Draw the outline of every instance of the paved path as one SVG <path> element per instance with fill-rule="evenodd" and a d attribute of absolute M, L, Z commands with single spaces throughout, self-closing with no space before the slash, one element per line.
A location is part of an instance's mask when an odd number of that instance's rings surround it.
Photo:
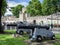
<path fill-rule="evenodd" d="M 31 42 L 30 40 L 26 40 L 25 43 L 27 43 L 29 45 L 52 45 L 56 43 L 59 43 L 60 41 L 59 39 L 55 39 L 57 40 L 51 40 L 40 42 Z"/>
<path fill-rule="evenodd" d="M 60 34 L 60 28 L 53 28 L 52 31 L 53 33 Z"/>

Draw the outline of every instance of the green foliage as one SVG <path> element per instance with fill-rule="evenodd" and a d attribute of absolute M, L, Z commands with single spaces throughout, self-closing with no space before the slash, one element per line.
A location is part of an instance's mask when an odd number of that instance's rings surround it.
<path fill-rule="evenodd" d="M 60 11 L 60 0 L 56 0 L 59 2 L 57 2 L 58 8 L 59 13 Z"/>
<path fill-rule="evenodd" d="M 60 0 L 44 0 L 42 4 L 41 4 L 39 0 L 32 0 L 28 3 L 30 4 L 25 8 L 28 10 L 24 11 L 32 16 L 43 15 L 49 15 L 57 12 L 58 10 L 60 13 Z M 21 5 L 19 5 L 15 7 L 12 7 L 12 11 L 14 15 L 14 16 L 19 17 L 19 13 L 22 9 L 23 6 Z"/>
<path fill-rule="evenodd" d="M 49 15 L 58 11 L 59 10 L 58 7 L 59 3 L 58 5 L 58 0 L 44 0 L 43 3 L 42 7 L 42 11 L 44 15 Z"/>
<path fill-rule="evenodd" d="M 42 13 L 42 9 L 41 4 L 39 0 L 32 0 L 28 3 L 30 4 L 27 6 L 27 11 L 26 12 L 32 16 L 41 15 Z"/>
<path fill-rule="evenodd" d="M 55 12 L 60 11 L 60 1 L 58 0 L 44 0 L 42 6 L 42 11 L 44 15 L 49 15 L 53 13 L 57 13 Z M 59 7 L 58 8 L 58 6 L 59 6 Z"/>
<path fill-rule="evenodd" d="M 6 11 L 7 5 L 7 4 L 6 0 L 2 0 L 2 5 L 1 9 L 1 13 L 3 16 Z"/>
<path fill-rule="evenodd" d="M 12 11 L 13 15 L 17 17 L 18 19 L 20 11 L 22 11 L 22 8 L 25 6 L 19 5 L 15 7 L 10 8 L 12 9 Z"/>

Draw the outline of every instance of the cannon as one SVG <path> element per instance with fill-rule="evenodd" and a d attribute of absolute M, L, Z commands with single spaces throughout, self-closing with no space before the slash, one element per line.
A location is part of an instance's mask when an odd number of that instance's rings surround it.
<path fill-rule="evenodd" d="M 16 33 L 21 34 L 23 34 L 25 32 L 32 32 L 30 31 L 31 29 L 33 34 L 35 28 L 46 28 L 48 31 L 49 27 L 50 26 L 44 25 L 46 26 L 39 25 L 31 24 L 27 22 L 19 22 L 17 25 L 17 29 Z"/>

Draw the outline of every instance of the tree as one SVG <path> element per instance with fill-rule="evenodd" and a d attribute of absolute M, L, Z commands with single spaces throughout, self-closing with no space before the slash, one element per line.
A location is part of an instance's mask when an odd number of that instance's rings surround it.
<path fill-rule="evenodd" d="M 19 5 L 15 7 L 10 8 L 12 9 L 12 11 L 13 15 L 17 17 L 18 19 L 20 11 L 22 11 L 22 8 L 25 6 Z"/>
<path fill-rule="evenodd" d="M 60 0 L 57 0 L 58 11 L 60 12 Z"/>
<path fill-rule="evenodd" d="M 6 0 L 2 0 L 2 8 L 1 6 L 2 10 L 1 8 L 2 15 L 4 15 L 6 11 L 7 5 L 7 4 Z"/>
<path fill-rule="evenodd" d="M 3 29 L 1 21 L 2 14 L 3 16 L 6 10 L 7 6 L 6 0 L 0 0 L 0 1 L 1 5 L 0 3 L 1 8 L 1 12 L 0 19 L 0 33 L 3 33 Z"/>
<path fill-rule="evenodd" d="M 42 11 L 44 15 L 49 15 L 53 13 L 56 13 L 58 10 L 57 5 L 58 1 L 56 0 L 44 0 L 43 3 L 42 7 Z"/>
<path fill-rule="evenodd" d="M 29 2 L 29 6 L 28 4 L 26 12 L 32 16 L 35 16 L 43 14 L 42 13 L 42 9 L 41 4 L 39 0 L 32 0 Z"/>

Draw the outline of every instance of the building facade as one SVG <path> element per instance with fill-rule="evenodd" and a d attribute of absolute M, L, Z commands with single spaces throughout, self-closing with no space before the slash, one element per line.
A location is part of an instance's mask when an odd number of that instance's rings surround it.
<path fill-rule="evenodd" d="M 36 23 L 39 24 L 56 24 L 60 25 L 60 12 L 55 13 L 48 16 L 36 16 L 32 17 L 26 13 L 25 14 L 26 8 L 22 8 L 22 10 L 19 15 L 19 18 L 16 18 L 15 16 L 7 14 L 7 16 L 3 16 L 2 18 L 2 22 L 9 23 L 15 23 L 21 21 L 26 21 L 30 23 L 33 23 L 33 20 L 36 20 Z"/>

